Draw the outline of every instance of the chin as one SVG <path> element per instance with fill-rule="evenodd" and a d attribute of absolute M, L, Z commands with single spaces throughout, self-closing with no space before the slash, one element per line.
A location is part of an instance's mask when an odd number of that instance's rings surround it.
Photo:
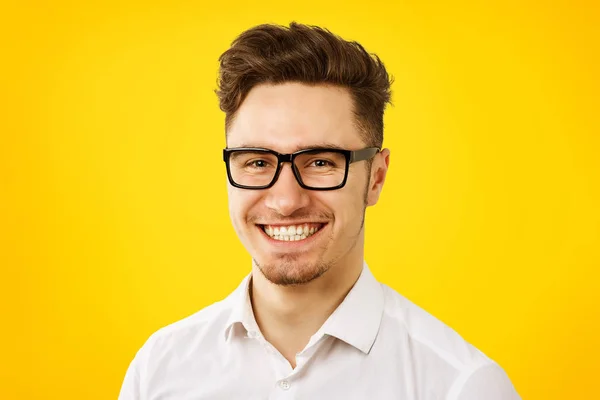
<path fill-rule="evenodd" d="M 330 264 L 318 261 L 311 261 L 297 260 L 300 257 L 284 256 L 274 260 L 272 259 L 265 262 L 260 262 L 255 259 L 255 264 L 265 277 L 269 281 L 277 285 L 287 286 L 307 284 L 323 275 L 329 269 Z"/>

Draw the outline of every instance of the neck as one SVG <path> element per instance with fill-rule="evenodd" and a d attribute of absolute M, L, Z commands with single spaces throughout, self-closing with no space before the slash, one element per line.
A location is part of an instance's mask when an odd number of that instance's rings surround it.
<path fill-rule="evenodd" d="M 363 255 L 362 246 L 356 246 L 361 251 L 356 251 L 357 254 L 349 254 L 333 266 L 322 276 L 304 285 L 292 286 L 284 286 L 276 285 L 267 280 L 254 264 L 252 274 L 251 299 L 255 318 L 263 335 L 295 368 L 295 355 L 303 349 L 311 338 L 341 303 L 360 275 L 363 265 Z"/>

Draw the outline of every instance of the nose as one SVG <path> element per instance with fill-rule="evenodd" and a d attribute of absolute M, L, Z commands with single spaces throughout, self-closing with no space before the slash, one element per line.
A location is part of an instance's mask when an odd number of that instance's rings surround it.
<path fill-rule="evenodd" d="M 301 188 L 297 180 L 289 163 L 284 163 L 281 169 L 278 179 L 271 188 L 267 189 L 268 193 L 265 200 L 266 206 L 279 214 L 283 216 L 290 216 L 297 210 L 308 206 L 309 202 L 309 196 L 306 190 Z"/>

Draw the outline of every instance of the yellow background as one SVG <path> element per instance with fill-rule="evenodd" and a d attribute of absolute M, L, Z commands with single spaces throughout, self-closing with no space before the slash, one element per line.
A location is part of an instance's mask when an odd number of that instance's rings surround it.
<path fill-rule="evenodd" d="M 224 144 L 223 118 L 214 95 L 218 57 L 240 31 L 262 22 L 320 24 L 380 55 L 396 81 L 393 86 L 395 106 L 386 113 L 385 145 L 392 150 L 390 173 L 380 204 L 368 211 L 366 259 L 377 277 L 445 322 L 504 367 L 524 399 L 597 399 L 599 358 L 600 172 L 598 5 L 597 1 L 331 2 L 321 0 L 297 2 L 122 2 L 26 1 L 5 3 L 0 11 L 1 62 L 0 181 L 0 379 L 2 399 L 115 399 L 130 360 L 152 332 L 226 296 L 248 272 L 250 263 L 228 220 L 225 174 L 220 152 Z"/>

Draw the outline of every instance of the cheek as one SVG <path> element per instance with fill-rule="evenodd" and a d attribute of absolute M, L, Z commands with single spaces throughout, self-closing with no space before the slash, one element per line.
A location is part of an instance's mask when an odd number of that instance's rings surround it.
<path fill-rule="evenodd" d="M 235 225 L 236 216 L 238 212 L 238 207 L 236 206 L 240 203 L 239 202 L 237 198 L 237 193 L 230 186 L 228 189 L 228 206 L 229 210 L 230 218 L 234 224 Z"/>
<path fill-rule="evenodd" d="M 351 186 L 348 187 L 348 193 L 344 200 L 344 204 L 339 207 L 343 208 L 347 214 L 347 218 L 350 218 L 345 222 L 349 225 L 355 224 L 358 226 L 362 223 L 362 219 L 366 208 L 365 202 L 366 190 L 367 187 L 366 176 L 365 179 L 356 179 Z"/>
<path fill-rule="evenodd" d="M 243 227 L 247 219 L 250 209 L 256 204 L 260 197 L 260 193 L 257 191 L 250 191 L 229 187 L 228 191 L 229 209 L 230 218 L 236 230 Z"/>
<path fill-rule="evenodd" d="M 334 224 L 335 229 L 342 234 L 348 233 L 347 229 L 355 223 L 360 224 L 364 210 L 364 198 L 363 188 L 353 187 L 348 186 L 338 191 L 331 192 L 329 196 L 324 196 L 320 198 L 320 203 L 325 206 L 328 211 L 334 216 Z"/>

